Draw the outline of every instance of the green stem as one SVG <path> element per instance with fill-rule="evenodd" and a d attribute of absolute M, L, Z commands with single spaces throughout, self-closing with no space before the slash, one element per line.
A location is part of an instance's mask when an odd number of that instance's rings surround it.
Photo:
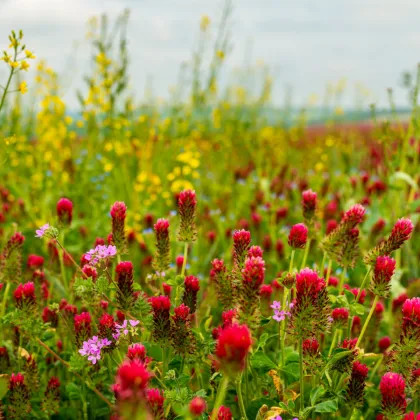
<path fill-rule="evenodd" d="M 294 262 L 295 250 L 295 249 L 292 249 L 291 254 L 289 266 L 289 273 L 292 273 L 293 269 Z"/>
<path fill-rule="evenodd" d="M 162 378 L 166 377 L 165 376 L 166 368 L 166 348 L 162 346 Z"/>
<path fill-rule="evenodd" d="M 365 287 L 372 267 L 370 265 L 365 275 L 356 298 L 356 302 L 357 304 L 360 298 L 361 294 Z"/>
<path fill-rule="evenodd" d="M 303 269 L 305 267 L 309 251 L 311 243 L 311 239 L 309 238 L 306 244 L 304 254 L 301 265 L 301 269 Z"/>
<path fill-rule="evenodd" d="M 379 359 L 375 365 L 371 372 L 371 380 L 373 380 L 373 377 L 374 379 L 376 373 L 384 358 L 382 354 Z"/>
<path fill-rule="evenodd" d="M 200 389 L 204 389 L 204 386 L 202 377 L 201 372 L 201 368 L 199 364 L 197 363 L 195 366 L 195 372 L 197 376 L 198 381 Z"/>
<path fill-rule="evenodd" d="M 320 267 L 320 272 L 323 277 L 324 270 L 324 268 L 326 257 L 326 252 L 323 253 L 323 257 Z"/>
<path fill-rule="evenodd" d="M 187 241 L 184 245 L 184 250 L 183 263 L 181 272 L 181 276 L 183 277 L 185 273 L 186 264 L 187 260 L 188 252 L 188 245 Z"/>
<path fill-rule="evenodd" d="M 56 241 L 57 245 L 58 244 L 61 249 L 63 253 L 65 253 L 77 270 L 79 271 L 83 278 L 87 278 L 86 274 L 84 273 L 82 269 L 74 260 L 72 256 L 68 253 L 64 247 L 57 238 Z"/>
<path fill-rule="evenodd" d="M 356 347 L 359 347 L 366 330 L 370 320 L 376 307 L 377 301 L 378 303 L 379 297 L 377 296 L 375 296 L 374 300 L 371 307 L 370 311 L 366 320 L 364 324 L 361 332 L 359 336 L 358 340 L 356 344 Z"/>
<path fill-rule="evenodd" d="M 10 291 L 11 283 L 9 280 L 6 285 L 6 286 L 3 298 L 1 310 L 1 318 L 3 318 L 5 314 L 6 310 L 6 306 L 8 298 L 9 293 Z"/>
<path fill-rule="evenodd" d="M 236 388 L 241 415 L 243 419 L 247 420 L 246 412 L 243 399 L 241 386 L 242 384 L 242 374 L 239 374 L 237 379 L 236 382 Z"/>
<path fill-rule="evenodd" d="M 328 355 L 328 357 L 330 357 L 334 348 L 335 348 L 337 341 L 338 334 L 340 330 L 341 329 L 337 328 L 334 333 L 332 341 L 330 347 Z"/>
<path fill-rule="evenodd" d="M 299 340 L 299 358 L 300 378 L 300 410 L 302 411 L 304 407 L 304 382 L 303 361 L 303 341 L 301 337 Z"/>
<path fill-rule="evenodd" d="M 329 261 L 327 271 L 326 282 L 326 286 L 330 285 L 329 284 L 329 281 L 332 267 L 332 263 L 333 263 L 332 259 L 329 259 Z"/>
<path fill-rule="evenodd" d="M 281 350 L 280 348 L 281 354 L 281 364 L 284 368 L 285 362 L 285 338 L 286 316 L 281 322 L 280 338 L 280 342 Z M 289 293 L 289 289 L 285 288 L 283 290 L 283 300 L 281 308 L 281 310 L 285 311 L 286 310 L 287 298 Z"/>
<path fill-rule="evenodd" d="M 344 285 L 344 281 L 346 276 L 347 270 L 347 268 L 345 267 L 342 272 L 341 274 L 339 286 L 339 294 L 340 296 L 343 291 Z"/>
<path fill-rule="evenodd" d="M 0 104 L 0 112 L 2 108 L 3 107 L 6 96 L 14 73 L 15 68 L 11 68 L 11 73 L 10 71 L 9 77 L 6 84 Z M 15 56 L 13 61 L 16 61 L 16 53 L 15 51 Z"/>
<path fill-rule="evenodd" d="M 218 417 L 218 413 L 220 408 L 223 404 L 226 394 L 227 388 L 229 383 L 229 379 L 227 376 L 223 376 L 223 377 L 219 385 L 218 390 L 216 396 L 215 403 L 212 411 L 211 420 L 216 420 Z"/>
<path fill-rule="evenodd" d="M 246 401 L 249 401 L 249 379 L 248 381 L 249 373 L 249 360 L 248 355 L 245 360 L 246 364 L 245 371 L 245 389 Z"/>

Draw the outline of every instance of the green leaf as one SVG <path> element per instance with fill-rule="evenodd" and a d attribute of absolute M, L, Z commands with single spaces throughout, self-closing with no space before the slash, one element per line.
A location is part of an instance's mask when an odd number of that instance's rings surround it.
<path fill-rule="evenodd" d="M 76 352 L 71 357 L 69 361 L 70 366 L 69 369 L 70 371 L 81 372 L 87 365 L 87 359 Z"/>
<path fill-rule="evenodd" d="M 334 294 L 329 294 L 328 296 L 329 300 L 332 304 L 336 303 L 337 299 L 337 296 L 333 295 Z"/>
<path fill-rule="evenodd" d="M 260 324 L 260 326 L 263 326 L 267 324 L 271 321 L 271 317 L 267 318 L 265 318 L 261 319 Z"/>
<path fill-rule="evenodd" d="M 419 199 L 412 201 L 409 205 L 409 211 L 411 212 L 415 212 L 420 206 L 420 199 Z"/>
<path fill-rule="evenodd" d="M 55 337 L 55 329 L 48 329 L 43 333 L 42 340 L 43 341 L 45 342 Z"/>
<path fill-rule="evenodd" d="M 343 348 L 339 348 L 334 350 L 334 353 L 332 357 L 328 359 L 328 361 L 321 373 L 321 377 L 327 369 L 332 365 L 334 365 L 337 361 L 353 352 L 352 350 L 342 349 Z"/>
<path fill-rule="evenodd" d="M 259 339 L 258 345 L 258 349 L 259 348 L 263 349 L 267 341 L 269 336 L 268 333 L 263 333 Z"/>
<path fill-rule="evenodd" d="M 67 395 L 70 400 L 81 400 L 81 392 L 80 387 L 73 383 L 68 383 L 66 386 L 66 391 Z"/>
<path fill-rule="evenodd" d="M 5 374 L 1 374 L 0 377 L 0 400 L 2 399 L 7 392 L 8 390 L 9 380 L 9 376 Z"/>
<path fill-rule="evenodd" d="M 336 302 L 339 307 L 343 307 L 348 308 L 349 306 L 349 304 L 346 296 L 344 295 L 339 295 L 337 298 L 337 302 Z"/>
<path fill-rule="evenodd" d="M 286 353 L 285 362 L 286 365 L 290 363 L 298 363 L 299 361 L 299 353 L 296 351 L 292 351 L 287 354 Z"/>
<path fill-rule="evenodd" d="M 170 286 L 177 286 L 177 281 L 176 283 L 175 279 L 169 279 L 166 281 L 166 285 L 167 284 Z"/>
<path fill-rule="evenodd" d="M 278 404 L 275 400 L 271 400 L 266 398 L 258 398 L 260 399 L 255 399 L 250 401 L 247 407 L 246 412 L 248 419 L 256 419 L 257 416 L 260 409 L 263 405 L 265 405 L 269 407 L 275 406 Z"/>
<path fill-rule="evenodd" d="M 98 278 L 95 284 L 97 290 L 100 294 L 104 294 L 105 294 L 105 296 L 109 289 L 109 282 L 107 278 L 103 276 L 102 276 Z"/>
<path fill-rule="evenodd" d="M 313 388 L 310 394 L 310 399 L 312 407 L 313 406 L 316 404 L 317 400 L 325 394 L 325 389 L 322 387 L 324 386 L 318 386 L 320 387 Z"/>
<path fill-rule="evenodd" d="M 328 400 L 320 403 L 315 406 L 315 412 L 320 413 L 332 413 L 337 411 L 338 409 L 338 405 L 336 400 Z"/>
<path fill-rule="evenodd" d="M 414 179 L 408 174 L 400 171 L 395 173 L 390 177 L 389 182 L 392 187 L 399 189 L 403 189 L 404 185 L 404 183 L 408 184 L 414 191 L 418 191 L 418 186 Z"/>
<path fill-rule="evenodd" d="M 351 304 L 355 301 L 355 297 L 351 291 L 346 289 L 342 290 L 344 291 L 344 295 L 345 295 L 349 304 Z"/>
<path fill-rule="evenodd" d="M 285 376 L 289 384 L 295 382 L 299 379 L 300 376 L 299 363 L 288 363 L 284 368 L 280 368 L 279 371 L 283 373 Z"/>
<path fill-rule="evenodd" d="M 362 304 L 358 303 L 352 303 L 350 307 L 351 311 L 351 315 L 364 315 L 365 313 L 365 308 Z"/>
<path fill-rule="evenodd" d="M 274 362 L 264 353 L 260 351 L 254 353 L 251 358 L 251 366 L 255 369 L 260 369 L 266 371 L 276 368 L 276 366 Z"/>

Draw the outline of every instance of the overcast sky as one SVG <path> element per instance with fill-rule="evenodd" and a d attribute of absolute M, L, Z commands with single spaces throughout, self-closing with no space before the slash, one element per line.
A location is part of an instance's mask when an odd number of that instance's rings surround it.
<path fill-rule="evenodd" d="M 345 102 L 348 106 L 354 103 L 354 85 L 359 82 L 371 90 L 370 100 L 386 105 L 386 88 L 395 88 L 397 103 L 406 105 L 406 92 L 399 86 L 402 72 L 406 70 L 414 70 L 420 59 L 420 0 L 235 0 L 234 5 L 232 32 L 233 51 L 227 58 L 224 79 L 231 78 L 235 68 L 242 66 L 247 52 L 252 44 L 252 61 L 263 60 L 269 67 L 274 77 L 275 85 L 273 99 L 276 104 L 283 103 L 286 86 L 292 86 L 295 105 L 303 104 L 311 94 L 322 94 L 328 82 L 335 82 L 346 77 L 348 86 Z M 190 59 L 197 35 L 200 17 L 207 14 L 216 23 L 222 4 L 222 0 L 0 0 L 0 47 L 4 48 L 9 30 L 23 28 L 28 46 L 40 57 L 44 59 L 61 74 L 68 65 L 68 59 L 74 50 L 74 43 L 83 41 L 88 18 L 105 12 L 114 17 L 127 6 L 131 11 L 129 30 L 129 42 L 132 89 L 142 96 L 147 81 L 152 79 L 154 94 L 161 97 L 167 96 L 169 87 L 176 82 L 180 63 Z M 74 88 L 80 86 L 82 77 L 88 68 L 89 50 L 82 44 L 73 60 L 76 68 L 66 80 L 68 88 L 65 98 L 72 107 L 76 104 Z M 0 66 L 0 78 L 5 78 L 5 73 Z"/>

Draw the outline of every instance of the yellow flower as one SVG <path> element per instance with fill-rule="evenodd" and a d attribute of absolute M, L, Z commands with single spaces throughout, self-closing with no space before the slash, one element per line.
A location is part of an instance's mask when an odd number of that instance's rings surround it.
<path fill-rule="evenodd" d="M 219 50 L 218 50 L 216 54 L 217 54 L 217 57 L 221 60 L 223 60 L 225 57 L 225 53 L 223 51 Z"/>
<path fill-rule="evenodd" d="M 105 172 L 111 172 L 113 168 L 113 164 L 109 162 L 105 164 L 104 167 Z"/>
<path fill-rule="evenodd" d="M 344 113 L 344 111 L 342 107 L 338 106 L 335 109 L 335 114 L 339 116 L 343 115 Z"/>
<path fill-rule="evenodd" d="M 25 50 L 26 57 L 29 59 L 35 59 L 36 57 L 31 51 L 27 50 Z"/>
<path fill-rule="evenodd" d="M 207 15 L 203 15 L 201 19 L 200 26 L 201 30 L 204 31 L 206 30 L 210 23 L 210 19 Z"/>
<path fill-rule="evenodd" d="M 11 63 L 10 61 L 10 66 L 14 69 L 16 69 L 19 65 L 20 64 L 16 61 L 12 61 Z"/>
<path fill-rule="evenodd" d="M 26 82 L 24 81 L 20 83 L 18 90 L 23 94 L 25 94 L 28 90 L 28 86 Z"/>
<path fill-rule="evenodd" d="M 9 55 L 5 52 L 3 57 L 0 58 L 1 61 L 2 59 L 5 63 L 9 63 L 11 59 L 11 56 Z"/>
<path fill-rule="evenodd" d="M 18 46 L 19 45 L 19 41 L 15 38 L 10 38 L 11 44 L 10 42 L 9 48 L 14 48 Z"/>
<path fill-rule="evenodd" d="M 20 68 L 21 66 L 21 70 L 27 71 L 30 66 L 24 59 L 21 63 Z"/>

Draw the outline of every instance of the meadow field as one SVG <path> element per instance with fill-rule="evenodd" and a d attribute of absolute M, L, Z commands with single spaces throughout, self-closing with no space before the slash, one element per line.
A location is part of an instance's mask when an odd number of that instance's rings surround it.
<path fill-rule="evenodd" d="M 90 20 L 87 40 L 92 48 L 91 74 L 85 75 L 85 89 L 78 93 L 78 110 L 65 105 L 61 77 L 31 49 L 31 39 L 17 28 L 0 60 L 6 79 L 0 81 L 0 419 L 242 419 L 246 420 L 329 419 L 420 419 L 420 275 L 419 271 L 420 151 L 420 115 L 417 101 L 419 76 L 413 78 L 410 113 L 402 118 L 396 112 L 390 90 L 389 118 L 380 117 L 372 105 L 369 121 L 346 123 L 344 110 L 334 103 L 343 86 L 331 87 L 331 106 L 322 123 L 312 126 L 307 110 L 270 109 L 272 82 L 269 72 L 260 69 L 254 92 L 239 84 L 220 88 L 219 75 L 228 51 L 228 28 L 223 19 L 206 55 L 199 47 L 189 67 L 181 67 L 178 83 L 165 103 L 131 96 L 128 68 L 130 55 L 125 36 L 128 15 L 123 14 L 114 21 L 103 17 Z M 212 20 L 204 16 L 199 23 L 199 39 L 205 39 Z M 35 77 L 30 87 L 25 79 L 28 73 Z"/>

